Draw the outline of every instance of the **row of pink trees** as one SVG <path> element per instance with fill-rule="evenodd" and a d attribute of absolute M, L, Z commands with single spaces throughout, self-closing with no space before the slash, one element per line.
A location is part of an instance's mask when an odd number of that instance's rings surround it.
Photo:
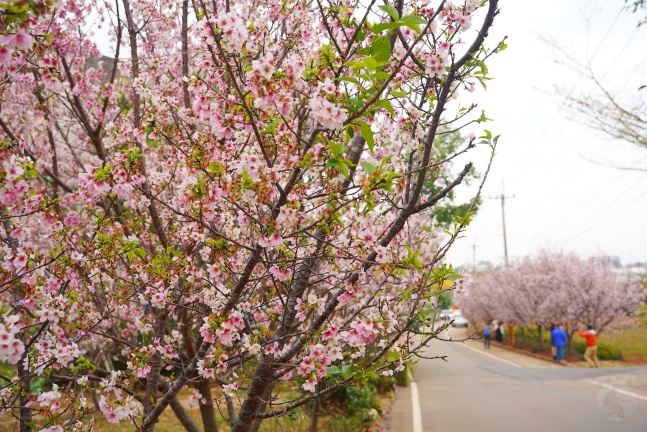
<path fill-rule="evenodd" d="M 436 148 L 441 136 L 485 120 L 470 99 L 474 85 L 487 79 L 486 59 L 505 45 L 483 45 L 498 10 L 497 0 L 364 2 L 332 1 L 127 0 L 109 1 L 60 0 L 5 33 L 0 41 L 0 240 L 0 356 L 5 365 L 0 392 L 1 409 L 27 431 L 36 423 L 46 431 L 91 430 L 97 409 L 111 422 L 129 421 L 140 430 L 151 430 L 169 406 L 188 431 L 218 431 L 218 422 L 229 421 L 233 431 L 255 430 L 263 419 L 277 418 L 339 387 L 400 369 L 434 333 L 414 341 L 407 336 L 434 287 L 460 276 L 438 263 L 469 220 L 469 213 L 457 220 L 450 237 L 442 237 L 430 216 L 471 171 L 471 163 L 455 173 L 450 161 L 482 142 L 493 149 L 497 139 L 488 132 L 446 156 Z M 191 419 L 177 394 L 191 388 L 200 410 L 202 429 Z M 95 41 L 110 45 L 114 57 L 98 68 L 90 66 L 101 56 Z M 282 397 L 275 391 L 280 381 L 293 381 L 298 391 Z M 44 376 L 49 384 L 45 391 L 34 392 L 31 383 Z"/>
<path fill-rule="evenodd" d="M 550 253 L 545 252 L 533 257 L 527 257 L 510 267 L 502 267 L 476 275 L 469 296 L 458 300 L 466 316 L 475 321 L 489 321 L 494 320 L 518 326 L 537 325 L 545 328 L 554 323 L 564 323 L 571 334 L 581 325 L 593 324 L 598 331 L 603 330 L 614 318 L 632 315 L 645 299 L 644 290 L 639 283 L 617 275 L 603 259 L 593 258 L 584 260 L 572 254 Z"/>

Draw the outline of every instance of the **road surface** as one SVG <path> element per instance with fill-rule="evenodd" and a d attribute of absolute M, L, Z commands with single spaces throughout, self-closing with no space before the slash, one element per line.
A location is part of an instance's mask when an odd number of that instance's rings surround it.
<path fill-rule="evenodd" d="M 428 351 L 429 355 L 449 355 L 448 362 L 440 360 L 421 360 L 415 367 L 413 375 L 414 384 L 408 388 L 399 388 L 388 423 L 391 432 L 547 432 L 647 432 L 647 367 L 584 369 L 566 367 L 492 346 L 491 350 L 484 350 L 481 342 L 475 341 L 464 343 L 434 341 Z M 452 329 L 451 337 L 456 339 L 467 334 L 464 330 Z"/>

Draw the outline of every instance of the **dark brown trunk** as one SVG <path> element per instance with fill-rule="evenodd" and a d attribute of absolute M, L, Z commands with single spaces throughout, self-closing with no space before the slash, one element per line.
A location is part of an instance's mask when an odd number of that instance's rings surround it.
<path fill-rule="evenodd" d="M 200 402 L 199 406 L 202 420 L 205 432 L 218 432 L 213 401 L 213 397 L 211 391 L 209 380 L 203 380 L 197 384 L 196 387 L 201 394 L 202 398 L 205 399 L 205 403 Z"/>
<path fill-rule="evenodd" d="M 31 408 L 28 408 L 30 392 L 31 380 L 29 370 L 24 367 L 24 355 L 18 363 L 18 376 L 20 380 L 20 399 L 19 397 L 20 405 L 20 412 L 19 416 L 20 422 L 20 432 L 32 432 L 30 425 L 32 422 L 32 413 Z"/>
<path fill-rule="evenodd" d="M 195 424 L 177 398 L 178 397 L 173 397 L 170 402 L 170 406 L 176 416 L 187 432 L 201 432 L 200 428 Z"/>
<path fill-rule="evenodd" d="M 318 430 L 319 407 L 319 397 L 317 397 L 314 401 L 312 411 L 312 417 L 310 427 L 310 432 L 317 432 Z M 317 384 L 317 388 L 316 390 L 318 393 L 321 389 L 319 384 Z"/>
<path fill-rule="evenodd" d="M 273 368 L 272 369 L 271 359 L 265 358 L 258 366 L 255 372 L 246 396 L 236 421 L 233 425 L 231 432 L 249 432 L 255 419 L 255 415 L 261 410 L 264 404 L 263 397 L 269 387 L 271 389 Z"/>

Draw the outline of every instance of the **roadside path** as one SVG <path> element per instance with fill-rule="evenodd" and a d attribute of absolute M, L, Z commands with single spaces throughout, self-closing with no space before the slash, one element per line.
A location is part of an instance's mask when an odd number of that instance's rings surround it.
<path fill-rule="evenodd" d="M 546 431 L 647 432 L 647 367 L 591 369 L 570 368 L 493 345 L 491 349 L 485 350 L 481 341 L 451 342 L 433 341 L 427 353 L 431 355 L 448 354 L 448 363 L 441 360 L 421 360 L 415 367 L 413 375 L 415 384 L 407 388 L 398 388 L 388 421 L 390 432 L 417 432 L 452 431 L 489 432 Z M 465 330 L 451 329 L 449 336 L 455 340 L 463 338 L 469 334 Z"/>

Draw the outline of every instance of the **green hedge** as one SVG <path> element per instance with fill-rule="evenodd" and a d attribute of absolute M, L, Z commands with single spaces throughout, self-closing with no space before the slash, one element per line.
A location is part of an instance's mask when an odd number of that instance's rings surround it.
<path fill-rule="evenodd" d="M 605 343 L 598 344 L 597 355 L 598 359 L 603 360 L 622 360 L 622 352 L 618 349 L 605 344 Z M 585 341 L 575 340 L 573 343 L 573 347 L 575 351 L 581 354 L 585 353 L 586 346 Z"/>

